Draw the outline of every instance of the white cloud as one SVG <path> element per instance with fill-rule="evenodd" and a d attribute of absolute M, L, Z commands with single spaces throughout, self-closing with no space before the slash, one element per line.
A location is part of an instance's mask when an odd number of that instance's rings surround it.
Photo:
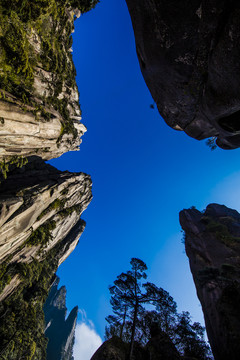
<path fill-rule="evenodd" d="M 91 357 L 100 346 L 102 344 L 102 340 L 95 330 L 94 325 L 92 321 L 87 319 L 86 312 L 82 309 L 78 311 L 82 315 L 82 320 L 79 324 L 78 322 L 77 324 L 75 332 L 75 342 L 73 351 L 74 359 L 75 360 L 87 360 L 91 359 Z"/>

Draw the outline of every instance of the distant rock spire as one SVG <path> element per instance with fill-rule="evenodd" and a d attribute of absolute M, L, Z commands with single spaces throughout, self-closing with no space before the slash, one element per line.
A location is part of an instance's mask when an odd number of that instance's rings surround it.
<path fill-rule="evenodd" d="M 48 297 L 44 306 L 45 322 L 46 323 L 45 334 L 48 339 L 47 352 L 47 360 L 73 360 L 73 353 L 74 337 L 77 318 L 78 310 L 78 306 L 74 307 L 67 318 L 66 317 L 67 312 L 66 303 L 66 289 L 63 285 L 58 291 L 58 285 L 60 280 L 57 276 L 53 284 Z"/>

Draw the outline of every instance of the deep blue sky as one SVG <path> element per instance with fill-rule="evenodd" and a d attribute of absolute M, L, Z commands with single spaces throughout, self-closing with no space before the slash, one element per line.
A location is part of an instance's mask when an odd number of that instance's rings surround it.
<path fill-rule="evenodd" d="M 105 323 L 104 319 L 110 312 L 108 287 L 122 271 L 127 271 L 131 257 L 138 257 L 145 261 L 149 268 L 149 280 L 169 291 L 179 305 L 179 310 L 189 310 L 196 321 L 201 320 L 201 312 L 182 243 L 178 215 L 180 210 L 194 205 L 201 210 L 210 202 L 217 202 L 232 206 L 238 206 L 236 189 L 240 179 L 239 166 L 239 151 L 210 150 L 206 145 L 168 127 L 162 119 L 156 109 L 151 109 L 150 105 L 153 101 L 142 77 L 136 55 L 133 33 L 129 15 L 124 0 L 101 0 L 100 4 L 92 11 L 82 16 L 75 23 L 76 28 L 73 40 L 73 53 L 77 76 L 83 120 L 89 131 L 84 136 L 80 152 L 72 152 L 50 162 L 61 170 L 82 171 L 91 175 L 93 183 L 93 201 L 81 217 L 87 221 L 87 226 L 77 248 L 59 269 L 58 273 L 67 288 L 67 305 L 69 309 L 77 304 L 87 312 L 87 317 L 94 322 L 97 331 L 103 336 Z"/>

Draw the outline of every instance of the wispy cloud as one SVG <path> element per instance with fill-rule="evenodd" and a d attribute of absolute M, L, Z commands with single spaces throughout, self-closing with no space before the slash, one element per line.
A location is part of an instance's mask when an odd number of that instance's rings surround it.
<path fill-rule="evenodd" d="M 91 357 L 94 353 L 99 347 L 102 343 L 102 340 L 96 331 L 94 325 L 92 321 L 87 319 L 87 316 L 85 310 L 81 309 L 80 308 L 79 312 L 82 319 L 77 324 L 75 332 L 75 341 L 73 353 L 74 357 L 74 360 L 90 360 Z"/>

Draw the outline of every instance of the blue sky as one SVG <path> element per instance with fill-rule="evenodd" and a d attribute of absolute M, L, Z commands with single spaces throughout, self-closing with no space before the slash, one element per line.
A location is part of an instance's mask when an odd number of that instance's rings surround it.
<path fill-rule="evenodd" d="M 137 59 L 131 23 L 125 2 L 121 0 L 101 0 L 100 4 L 92 11 L 82 16 L 75 23 L 76 28 L 73 38 L 73 55 L 76 68 L 83 122 L 88 129 L 83 138 L 80 152 L 71 152 L 50 162 L 60 170 L 81 171 L 90 174 L 93 182 L 93 201 L 81 217 L 88 223 L 76 249 L 58 270 L 61 281 L 67 288 L 67 305 L 69 309 L 77 304 L 94 324 L 96 332 L 103 337 L 105 323 L 104 319 L 110 312 L 108 287 L 121 272 L 128 269 L 131 257 L 138 257 L 145 261 L 149 268 L 149 280 L 169 291 L 178 304 L 179 310 L 189 310 L 195 321 L 202 321 L 201 309 L 197 299 L 187 260 L 181 240 L 182 235 L 178 219 L 178 212 L 193 205 L 202 210 L 211 202 L 223 203 L 238 209 L 240 171 L 239 166 L 239 150 L 229 151 L 217 150 L 211 151 L 206 145 L 168 127 L 155 109 L 149 108 L 153 101 L 142 77 Z"/>

